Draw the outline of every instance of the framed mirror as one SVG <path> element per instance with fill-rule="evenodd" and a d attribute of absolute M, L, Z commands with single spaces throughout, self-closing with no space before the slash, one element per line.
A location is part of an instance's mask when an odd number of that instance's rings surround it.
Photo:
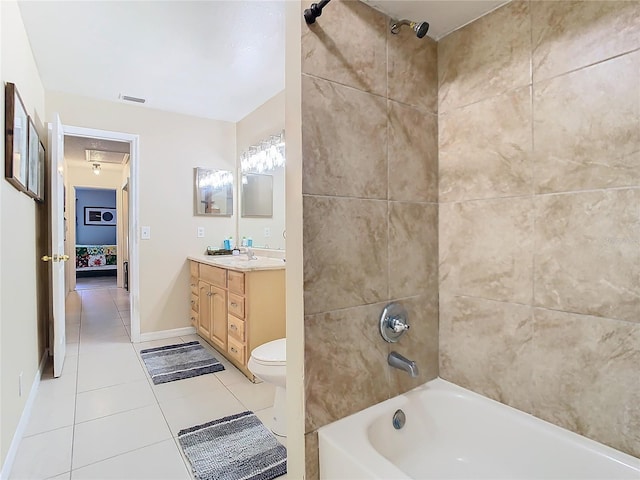
<path fill-rule="evenodd" d="M 198 167 L 194 169 L 195 184 L 194 193 L 194 215 L 203 216 L 233 216 L 233 174 L 231 171 L 211 169 Z"/>
<path fill-rule="evenodd" d="M 269 218 L 273 217 L 273 176 L 269 175 L 252 173 L 243 173 L 241 185 L 241 204 L 242 206 L 241 217 L 252 217 Z"/>

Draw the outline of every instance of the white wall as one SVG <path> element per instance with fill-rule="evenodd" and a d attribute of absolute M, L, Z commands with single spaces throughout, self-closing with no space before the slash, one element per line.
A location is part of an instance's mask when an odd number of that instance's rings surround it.
<path fill-rule="evenodd" d="M 139 135 L 139 226 L 151 226 L 151 240 L 140 240 L 140 297 L 141 333 L 165 330 L 189 326 L 189 277 L 187 256 L 196 253 L 203 253 L 208 245 L 219 245 L 223 237 L 235 233 L 235 217 L 194 217 L 193 212 L 193 168 L 197 166 L 235 170 L 236 145 L 235 124 L 160 111 L 122 103 L 108 102 L 57 92 L 46 92 L 46 111 L 49 122 L 55 112 L 59 113 L 63 124 Z M 205 227 L 205 238 L 196 238 L 197 226 Z"/>
<path fill-rule="evenodd" d="M 269 248 L 285 249 L 285 240 L 282 235 L 285 228 L 285 168 L 281 167 L 272 172 L 264 172 L 273 176 L 273 218 L 245 218 L 238 216 L 238 230 L 240 239 L 244 236 L 253 238 L 254 245 L 265 246 Z M 285 90 L 273 97 L 237 123 L 237 142 L 238 170 L 240 166 L 239 155 L 250 146 L 256 144 L 274 134 L 278 134 L 284 129 L 285 121 Z M 264 237 L 264 227 L 270 228 L 272 237 Z"/>
<path fill-rule="evenodd" d="M 0 457 L 3 464 L 38 369 L 40 352 L 38 345 L 37 321 L 36 270 L 39 254 L 36 250 L 36 203 L 3 179 L 0 182 L 0 306 Z M 15 83 L 29 114 L 33 118 L 40 137 L 46 140 L 46 132 L 43 126 L 45 106 L 44 91 L 30 47 L 18 7 L 14 0 L 2 0 L 0 4 L 0 72 L 3 88 L 6 81 Z M 18 375 L 23 374 L 23 396 L 18 396 Z M 4 87 L 0 99 L 0 111 L 4 112 Z M 4 152 L 4 134 L 2 134 L 2 152 Z M 2 130 L 4 133 L 4 114 L 2 114 Z"/>

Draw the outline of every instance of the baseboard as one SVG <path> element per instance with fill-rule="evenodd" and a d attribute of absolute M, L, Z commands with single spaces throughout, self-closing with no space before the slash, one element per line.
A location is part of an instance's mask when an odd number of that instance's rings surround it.
<path fill-rule="evenodd" d="M 14 463 L 16 454 L 19 446 L 27 427 L 35 400 L 43 371 L 48 357 L 48 350 L 45 349 L 31 387 L 30 393 L 24 408 L 12 440 L 0 473 L 0 480 L 4 480 L 8 479 Z"/>
<path fill-rule="evenodd" d="M 149 341 L 160 340 L 173 337 L 177 337 L 196 334 L 196 329 L 193 327 L 185 327 L 181 328 L 145 333 L 140 333 L 140 342 L 145 342 Z"/>

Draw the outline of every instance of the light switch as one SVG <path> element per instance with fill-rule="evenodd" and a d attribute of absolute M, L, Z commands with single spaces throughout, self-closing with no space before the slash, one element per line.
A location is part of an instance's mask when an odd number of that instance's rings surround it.
<path fill-rule="evenodd" d="M 264 237 L 271 237 L 271 229 L 269 227 L 265 227 L 264 230 Z"/>
<path fill-rule="evenodd" d="M 200 238 L 204 238 L 205 236 L 205 231 L 204 227 L 197 227 L 197 237 Z"/>
<path fill-rule="evenodd" d="M 151 231 L 150 226 L 141 226 L 141 239 L 146 240 L 150 239 L 151 237 Z"/>

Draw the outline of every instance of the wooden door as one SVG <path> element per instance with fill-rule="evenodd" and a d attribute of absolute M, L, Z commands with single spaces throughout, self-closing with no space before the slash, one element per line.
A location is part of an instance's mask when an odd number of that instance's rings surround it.
<path fill-rule="evenodd" d="M 211 306 L 212 310 L 212 314 L 211 333 L 210 337 L 211 341 L 223 351 L 226 351 L 227 345 L 227 302 L 226 291 L 220 287 L 211 286 L 212 300 Z"/>

